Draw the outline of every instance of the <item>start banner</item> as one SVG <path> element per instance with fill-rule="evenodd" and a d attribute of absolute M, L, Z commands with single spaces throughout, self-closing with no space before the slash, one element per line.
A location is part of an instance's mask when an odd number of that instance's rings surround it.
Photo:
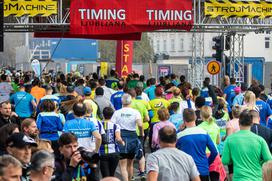
<path fill-rule="evenodd" d="M 16 17 L 20 17 L 24 15 L 28 15 L 31 17 L 39 15 L 44 16 L 49 16 L 55 14 L 57 14 L 58 9 L 57 2 L 56 0 L 4 0 L 4 17 L 10 16 L 11 15 L 15 15 Z"/>
<path fill-rule="evenodd" d="M 151 31 L 161 29 L 181 29 L 189 31 L 192 27 L 193 23 L 192 2 L 191 0 L 158 0 L 154 1 L 146 0 L 137 1 L 129 0 L 113 0 L 109 1 L 105 0 L 72 0 L 70 7 L 70 28 L 71 34 L 118 34 Z"/>
<path fill-rule="evenodd" d="M 272 16 L 272 4 L 271 2 L 261 1 L 253 1 L 255 2 L 249 1 L 242 1 L 222 0 L 206 0 L 204 5 L 205 11 L 205 16 L 209 16 L 213 18 L 218 17 L 226 17 L 224 18 L 233 17 L 256 18 L 262 18 L 260 19 L 269 18 Z"/>

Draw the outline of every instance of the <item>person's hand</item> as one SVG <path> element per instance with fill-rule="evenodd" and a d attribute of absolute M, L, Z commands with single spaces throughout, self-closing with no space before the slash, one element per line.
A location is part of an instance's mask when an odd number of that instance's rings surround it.
<path fill-rule="evenodd" d="M 79 163 L 81 160 L 81 156 L 79 152 L 80 151 L 75 151 L 77 152 L 74 152 L 71 158 L 69 166 L 76 167 Z"/>
<path fill-rule="evenodd" d="M 18 116 L 15 112 L 11 112 L 11 116 L 13 116 L 18 117 Z"/>

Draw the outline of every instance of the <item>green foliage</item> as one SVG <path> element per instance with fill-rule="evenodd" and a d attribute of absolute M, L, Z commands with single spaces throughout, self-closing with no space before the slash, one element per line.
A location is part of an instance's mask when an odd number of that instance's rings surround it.
<path fill-rule="evenodd" d="M 134 41 L 134 48 L 133 63 L 140 63 L 140 64 L 150 62 L 148 61 L 153 59 L 153 57 L 154 53 L 153 48 L 150 43 L 149 36 L 148 38 L 147 33 L 144 33 L 143 32 L 141 41 Z M 116 41 L 112 41 L 100 40 L 99 43 L 99 49 L 101 60 L 101 61 L 114 62 L 115 62 L 116 56 Z"/>

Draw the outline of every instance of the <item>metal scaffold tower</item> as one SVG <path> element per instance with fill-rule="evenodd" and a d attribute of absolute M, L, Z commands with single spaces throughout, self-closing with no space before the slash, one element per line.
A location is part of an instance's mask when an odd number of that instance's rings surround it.
<path fill-rule="evenodd" d="M 192 56 L 191 71 L 190 78 L 190 82 L 192 82 L 194 88 L 195 87 L 201 88 L 204 76 L 205 59 L 204 54 L 204 33 L 194 32 L 192 35 L 192 49 L 193 47 Z"/>
<path fill-rule="evenodd" d="M 244 82 L 244 38 L 245 34 L 231 34 L 230 60 L 230 76 L 235 78 L 237 83 L 238 81 L 239 83 Z"/>

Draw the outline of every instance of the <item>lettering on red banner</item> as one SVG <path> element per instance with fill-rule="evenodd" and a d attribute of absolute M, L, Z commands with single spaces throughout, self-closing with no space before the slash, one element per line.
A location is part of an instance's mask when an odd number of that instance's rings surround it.
<path fill-rule="evenodd" d="M 134 1 L 128 0 L 120 2 L 119 0 L 106 1 L 96 0 L 71 0 L 70 17 L 71 21 L 70 26 L 70 30 L 72 34 L 116 34 L 129 33 L 142 32 L 163 29 L 183 29 L 189 31 L 192 27 L 193 22 L 192 5 L 192 0 L 182 0 L 184 1 L 176 0 L 166 0 L 148 1 L 150 0 Z"/>

